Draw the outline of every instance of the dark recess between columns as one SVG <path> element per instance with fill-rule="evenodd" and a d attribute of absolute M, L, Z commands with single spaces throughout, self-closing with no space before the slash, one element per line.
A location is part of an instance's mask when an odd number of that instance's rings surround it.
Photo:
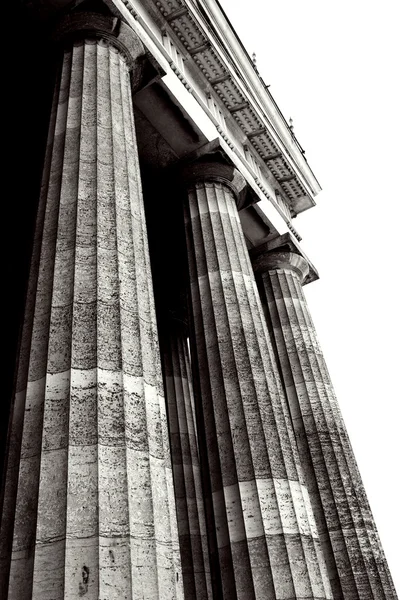
<path fill-rule="evenodd" d="M 6 65 L 3 75 L 6 105 L 3 123 L 3 153 L 6 157 L 3 182 L 7 191 L 3 192 L 5 211 L 3 218 L 3 291 L 3 312 L 4 318 L 3 337 L 3 395 L 0 411 L 0 481 L 3 482 L 4 460 L 11 401 L 13 394 L 15 371 L 15 361 L 19 340 L 33 237 L 35 219 L 39 196 L 42 170 L 54 83 L 56 64 L 56 54 L 48 39 L 42 23 L 32 18 L 19 2 L 9 2 L 7 19 L 10 26 Z M 2 507 L 3 489 L 1 485 L 0 498 L 0 512 Z"/>

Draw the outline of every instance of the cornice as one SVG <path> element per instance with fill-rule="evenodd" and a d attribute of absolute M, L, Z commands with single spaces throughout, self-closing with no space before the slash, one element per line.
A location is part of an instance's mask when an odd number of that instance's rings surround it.
<path fill-rule="evenodd" d="M 178 80 L 195 99 L 217 130 L 221 137 L 236 155 L 253 178 L 253 183 L 270 202 L 289 227 L 290 218 L 315 205 L 314 198 L 320 187 L 307 162 L 300 146 L 250 59 L 216 0 L 97 0 L 98 5 L 104 4 L 116 17 L 124 19 L 136 31 L 159 65 L 168 74 L 167 64 Z M 25 1 L 36 21 L 44 22 L 51 21 L 57 13 L 62 14 L 85 4 L 86 0 L 65 0 L 55 3 L 50 0 L 42 0 L 40 4 Z M 165 46 L 164 35 L 170 35 L 183 57 L 178 61 Z M 218 103 L 226 123 L 222 123 L 208 108 L 208 97 Z M 282 202 L 276 202 L 276 191 L 287 206 L 282 212 Z M 252 159 L 248 160 L 249 154 L 256 158 L 256 169 Z M 173 95 L 176 88 L 172 84 L 171 89 Z M 250 152 L 244 152 L 245 146 Z"/>
<path fill-rule="evenodd" d="M 261 109 L 271 128 L 286 146 L 289 152 L 291 159 L 295 162 L 294 166 L 300 170 L 299 175 L 303 176 L 315 195 L 321 190 L 320 186 L 305 157 L 305 153 L 294 134 L 293 130 L 284 117 L 269 90 L 269 86 L 265 84 L 254 63 L 248 54 L 217 0 L 197 0 L 197 2 L 207 14 L 218 34 L 229 51 L 231 59 L 238 65 L 247 90 L 251 95 L 253 102 Z"/>
<path fill-rule="evenodd" d="M 270 107 L 267 106 L 267 92 L 263 89 L 263 106 L 260 106 L 260 90 L 263 86 L 262 81 L 253 69 L 253 79 L 256 79 L 257 90 L 248 76 L 248 67 L 243 78 L 243 65 L 248 59 L 243 50 L 240 61 L 229 55 L 229 50 L 211 29 L 211 25 L 191 2 L 182 0 L 153 0 L 159 11 L 190 57 L 194 61 L 208 83 L 247 138 L 248 142 L 264 162 L 279 184 L 289 202 L 292 214 L 297 214 L 315 205 L 314 197 L 321 189 L 302 154 L 301 150 L 286 122 L 278 112 L 276 104 L 269 98 Z M 231 47 L 235 37 L 234 32 L 230 32 Z M 224 27 L 225 37 L 230 30 L 229 27 Z M 273 120 L 267 116 L 267 112 L 273 113 Z M 201 4 L 210 5 L 209 1 Z"/>
<path fill-rule="evenodd" d="M 221 123 L 208 105 L 208 99 L 211 88 L 209 82 L 196 62 L 174 32 L 169 23 L 190 12 L 191 22 L 195 22 L 188 1 L 184 6 L 181 0 L 171 3 L 170 12 L 166 18 L 156 6 L 155 0 L 97 0 L 106 5 L 114 16 L 126 22 L 137 34 L 145 45 L 147 57 L 160 75 L 165 75 L 160 84 L 170 96 L 172 102 L 179 106 L 193 123 L 195 127 L 200 123 L 198 129 L 205 139 L 212 140 L 217 132 L 226 151 L 232 161 L 245 177 L 248 183 L 258 196 L 270 230 L 278 234 L 287 229 L 300 241 L 300 236 L 292 224 L 291 219 L 296 213 L 282 188 L 266 166 L 259 172 L 261 158 L 245 136 L 233 116 L 229 116 L 229 111 L 218 99 L 216 92 L 212 92 L 229 123 Z M 177 60 L 166 43 L 165 35 L 170 36 L 179 51 L 185 55 L 183 63 L 181 59 Z M 225 62 L 225 75 L 212 81 L 216 84 L 223 82 L 235 67 Z M 206 118 L 202 119 L 196 111 L 189 97 L 182 93 L 184 89 L 194 99 Z M 251 148 L 258 164 L 255 169 L 252 161 L 245 156 L 245 146 Z M 64 6 L 64 11 L 52 5 L 53 16 L 68 11 Z M 197 54 L 203 44 L 193 44 Z M 75 0 L 72 5 L 84 3 L 84 0 Z M 276 192 L 280 194 L 281 202 L 277 201 Z M 42 0 L 46 3 L 52 0 Z M 215 45 L 215 52 L 219 51 Z"/>

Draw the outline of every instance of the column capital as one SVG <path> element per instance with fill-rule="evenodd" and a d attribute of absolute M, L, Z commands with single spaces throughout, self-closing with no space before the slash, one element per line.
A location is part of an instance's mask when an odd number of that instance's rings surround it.
<path fill-rule="evenodd" d="M 309 275 L 310 269 L 308 263 L 305 258 L 300 255 L 293 252 L 282 250 L 274 250 L 276 251 L 266 252 L 252 257 L 253 269 L 256 274 L 279 269 L 291 269 L 299 278 L 301 283 L 303 284 Z"/>
<path fill-rule="evenodd" d="M 247 193 L 247 184 L 245 179 L 238 170 L 233 166 L 221 161 L 216 161 L 207 156 L 194 162 L 185 165 L 180 172 L 180 179 L 189 189 L 197 184 L 220 183 L 230 188 L 235 197 L 238 211 L 246 205 Z"/>
<path fill-rule="evenodd" d="M 249 250 L 249 252 L 255 274 L 259 274 L 263 272 L 281 268 L 292 269 L 299 277 L 303 286 L 319 279 L 318 271 L 308 257 L 307 257 L 298 243 L 291 234 L 286 233 Z M 294 257 L 289 259 L 287 255 L 294 255 Z"/>
<path fill-rule="evenodd" d="M 106 15 L 89 11 L 80 11 L 75 13 L 70 13 L 61 18 L 53 31 L 52 38 L 54 42 L 64 44 L 89 39 L 100 40 L 104 43 L 114 47 L 124 57 L 128 68 L 131 73 L 133 92 L 148 83 L 158 74 L 157 69 L 149 57 L 144 45 L 135 32 L 125 23 L 113 15 Z"/>

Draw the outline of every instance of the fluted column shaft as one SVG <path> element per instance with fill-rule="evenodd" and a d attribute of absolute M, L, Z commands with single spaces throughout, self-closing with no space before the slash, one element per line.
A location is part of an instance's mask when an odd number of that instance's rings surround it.
<path fill-rule="evenodd" d="M 185 596 L 188 600 L 208 600 L 213 598 L 210 571 L 207 529 L 199 457 L 199 443 L 197 430 L 188 342 L 187 328 L 177 320 L 171 319 L 163 340 L 162 351 L 169 431 L 171 443 L 171 452 L 180 548 L 181 554 L 183 583 Z"/>
<path fill-rule="evenodd" d="M 186 222 L 195 346 L 200 380 L 201 409 L 204 421 L 222 586 L 221 597 L 228 599 L 303 598 L 330 598 L 329 582 L 301 469 L 288 410 L 286 406 L 236 206 L 238 185 L 243 185 L 236 171 L 229 180 L 215 176 L 215 163 L 210 168 L 211 175 L 207 175 L 207 166 L 199 164 L 197 170 L 192 168 L 193 183 L 189 183 Z"/>
<path fill-rule="evenodd" d="M 133 117 L 130 68 L 135 69 L 135 59 L 144 53 L 141 43 L 134 37 L 127 54 L 111 35 L 96 34 L 71 43 L 63 54 L 61 74 L 56 84 L 38 214 L 11 431 L 1 542 L 3 574 L 7 574 L 7 557 L 12 543 L 12 556 L 8 589 L 8 600 L 70 599 L 82 596 L 88 599 L 170 599 L 182 596 L 171 465 L 144 212 Z M 121 23 L 118 32 L 134 36 Z"/>
<path fill-rule="evenodd" d="M 255 258 L 254 267 L 260 278 L 261 294 L 272 329 L 300 452 L 327 564 L 335 598 L 356 599 L 394 599 L 396 595 L 353 453 L 325 362 L 316 335 L 314 327 L 303 291 L 302 284 L 308 272 L 308 265 L 301 256 L 288 252 L 270 252 Z"/>

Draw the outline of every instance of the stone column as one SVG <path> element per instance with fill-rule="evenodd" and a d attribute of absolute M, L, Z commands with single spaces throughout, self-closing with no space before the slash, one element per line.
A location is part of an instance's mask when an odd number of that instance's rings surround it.
<path fill-rule="evenodd" d="M 194 337 L 194 349 L 200 381 L 200 402 L 204 421 L 213 510 L 215 518 L 221 582 L 220 598 L 245 600 L 258 599 L 331 598 L 330 587 L 306 487 L 301 469 L 292 427 L 270 341 L 237 209 L 245 183 L 238 171 L 226 165 L 200 162 L 187 168 L 184 175 L 188 188 L 186 224 Z"/>
<path fill-rule="evenodd" d="M 332 384 L 316 335 L 302 287 L 309 270 L 306 260 L 297 254 L 285 251 L 264 252 L 255 256 L 253 262 L 254 269 L 260 280 L 260 292 L 273 335 L 300 454 L 329 572 L 334 597 L 349 599 L 394 599 L 396 595 L 353 453 L 333 389 Z"/>
<path fill-rule="evenodd" d="M 145 49 L 129 28 L 115 19 L 81 12 L 63 24 L 67 38 L 60 76 L 56 83 L 38 213 L 10 436 L 10 450 L 6 475 L 5 508 L 1 527 L 2 591 L 9 600 L 114 599 L 173 599 L 182 597 L 175 509 L 165 406 L 162 381 L 132 103 L 132 87 L 140 83 Z M 7 583 L 8 559 L 11 552 L 11 565 Z"/>
<path fill-rule="evenodd" d="M 188 342 L 188 335 L 186 323 L 170 317 L 166 332 L 162 339 L 164 376 L 174 481 L 179 540 L 181 555 L 183 584 L 185 596 L 188 600 L 207 600 L 213 598 L 211 580 L 208 546 L 208 540 L 199 456 L 199 440 L 197 430 Z"/>

